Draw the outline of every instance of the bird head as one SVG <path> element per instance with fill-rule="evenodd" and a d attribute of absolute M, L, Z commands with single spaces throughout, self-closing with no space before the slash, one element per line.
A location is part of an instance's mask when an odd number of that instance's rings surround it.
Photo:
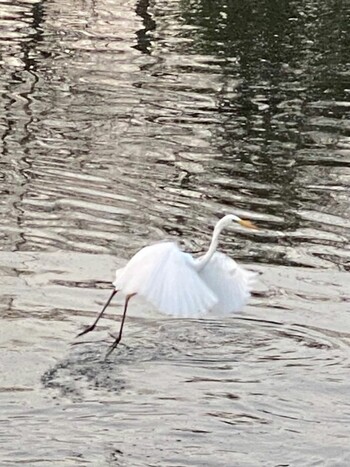
<path fill-rule="evenodd" d="M 221 231 L 221 230 L 227 226 L 228 226 L 233 222 L 235 222 L 244 227 L 250 229 L 258 230 L 254 223 L 253 223 L 249 220 L 242 219 L 239 217 L 233 214 L 229 214 L 225 216 L 217 223 L 216 228 L 217 229 Z"/>

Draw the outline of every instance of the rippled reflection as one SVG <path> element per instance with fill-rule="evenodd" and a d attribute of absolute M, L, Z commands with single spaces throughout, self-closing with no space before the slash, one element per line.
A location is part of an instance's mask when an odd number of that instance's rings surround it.
<path fill-rule="evenodd" d="M 3 154 L 2 249 L 45 250 L 60 248 L 94 252 L 116 252 L 126 257 L 148 241 L 171 236 L 185 236 L 189 249 L 200 250 L 206 246 L 212 225 L 219 214 L 233 210 L 257 219 L 266 229 L 260 237 L 238 232 L 235 239 L 225 238 L 224 247 L 244 259 L 282 264 L 297 264 L 345 267 L 349 259 L 342 248 L 349 229 L 341 221 L 348 213 L 345 198 L 348 185 L 348 131 L 346 91 L 342 85 L 346 72 L 346 12 L 325 8 L 322 12 L 298 1 L 276 11 L 272 2 L 253 3 L 243 8 L 235 3 L 212 9 L 207 2 L 149 4 L 124 2 L 114 13 L 113 3 L 105 2 L 97 7 L 89 2 L 60 5 L 33 2 L 17 9 L 7 21 L 8 33 L 2 40 L 4 74 L 2 81 L 5 93 L 2 127 Z M 338 235 L 330 240 L 332 254 L 322 254 L 324 231 Z M 324 42 L 324 30 L 332 30 L 337 40 Z M 329 213 L 337 220 L 330 227 L 326 219 Z M 310 233 L 308 241 L 301 240 L 305 228 Z M 302 216 L 306 209 L 311 217 Z"/>

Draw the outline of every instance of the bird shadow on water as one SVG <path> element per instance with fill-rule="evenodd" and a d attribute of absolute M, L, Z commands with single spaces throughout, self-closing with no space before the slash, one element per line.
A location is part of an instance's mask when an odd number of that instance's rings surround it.
<path fill-rule="evenodd" d="M 86 397 L 87 392 L 96 391 L 104 391 L 118 393 L 124 391 L 127 387 L 127 379 L 125 376 L 125 371 L 129 366 L 138 364 L 149 361 L 158 360 L 165 356 L 157 347 L 157 345 L 150 345 L 143 341 L 131 340 L 130 344 L 120 343 L 113 353 L 107 356 L 112 340 L 108 339 L 80 342 L 74 343 L 70 348 L 66 358 L 58 362 L 41 376 L 41 381 L 45 388 L 58 391 L 58 397 L 65 397 L 76 400 L 80 400 Z"/>
<path fill-rule="evenodd" d="M 125 380 L 119 376 L 119 372 L 112 366 L 112 362 L 104 359 L 104 355 L 103 350 L 108 348 L 106 346 L 102 346 L 100 342 L 87 343 L 83 346 L 74 346 L 69 353 L 68 357 L 60 361 L 42 375 L 41 380 L 44 387 L 58 391 L 59 396 L 63 398 L 65 397 L 76 400 L 80 400 L 85 397 L 87 390 L 98 390 L 103 388 L 117 392 L 123 391 L 126 385 Z"/>

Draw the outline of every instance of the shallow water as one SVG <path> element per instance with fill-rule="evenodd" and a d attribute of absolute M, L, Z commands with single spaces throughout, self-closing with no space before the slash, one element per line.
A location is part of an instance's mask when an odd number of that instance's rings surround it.
<path fill-rule="evenodd" d="M 1 371 L 0 396 L 0 461 L 1 465 L 202 466 L 345 466 L 350 464 L 349 434 L 350 417 L 349 388 L 350 343 L 349 234 L 350 121 L 349 116 L 349 8 L 342 3 L 292 1 L 277 8 L 272 1 L 242 3 L 178 2 L 70 2 L 1 2 L 0 220 Z M 115 268 L 121 266 L 139 248 L 153 241 L 174 238 L 188 251 L 199 253 L 207 247 L 215 220 L 230 211 L 253 219 L 262 230 L 254 233 L 236 227 L 222 236 L 221 249 L 260 274 L 252 300 L 242 313 L 228 319 L 176 320 L 161 316 L 143 302 L 132 301 L 122 345 L 105 361 L 105 355 L 123 305 L 120 296 L 96 331 L 76 341 L 75 334 L 93 320 L 108 295 Z"/>

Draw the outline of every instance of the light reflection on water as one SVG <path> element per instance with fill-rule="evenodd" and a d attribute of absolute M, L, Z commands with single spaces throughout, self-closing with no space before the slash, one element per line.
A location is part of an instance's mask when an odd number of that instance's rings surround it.
<path fill-rule="evenodd" d="M 348 50 L 349 8 L 294 1 L 276 11 L 271 1 L 221 4 L 214 8 L 208 1 L 150 3 L 146 1 L 103 2 L 32 2 L 15 5 L 2 2 L 1 77 L 0 243 L 3 380 L 0 387 L 2 452 L 0 458 L 4 465 L 44 463 L 55 465 L 232 465 L 349 465 L 348 435 L 349 297 L 347 270 L 349 266 L 349 128 Z M 206 248 L 216 219 L 231 210 L 254 220 L 262 229 L 256 234 L 237 229 L 222 237 L 221 249 L 263 273 L 252 301 L 245 313 L 229 320 L 167 320 L 142 305 L 133 306 L 127 324 L 127 339 L 109 361 L 103 360 L 113 322 L 121 307 L 120 300 L 92 338 L 69 347 L 80 326 L 88 324 L 104 301 L 114 269 L 144 244 L 164 238 L 177 238 L 188 251 L 198 252 Z"/>

